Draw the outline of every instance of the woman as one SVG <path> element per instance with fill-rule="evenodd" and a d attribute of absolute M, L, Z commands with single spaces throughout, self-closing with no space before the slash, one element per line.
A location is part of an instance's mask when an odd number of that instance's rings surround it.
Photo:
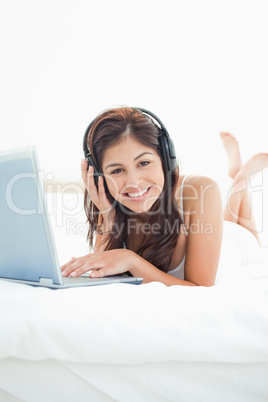
<path fill-rule="evenodd" d="M 123 107 L 108 110 L 99 115 L 91 124 L 87 136 L 87 146 L 91 151 L 95 168 L 104 174 L 98 176 L 97 186 L 94 180 L 94 167 L 88 165 L 87 160 L 82 160 L 82 176 L 85 186 L 85 210 L 90 225 L 88 237 L 91 247 L 95 246 L 95 252 L 79 258 L 74 258 L 62 267 L 62 275 L 75 277 L 88 272 L 92 278 L 124 273 L 143 278 L 143 283 L 158 281 L 167 285 L 210 286 L 214 284 L 220 259 L 226 262 L 226 252 L 221 250 L 223 227 L 227 225 L 227 234 L 234 233 L 238 236 L 240 243 L 243 236 L 247 250 L 259 248 L 256 228 L 252 217 L 248 215 L 251 210 L 247 184 L 251 174 L 268 166 L 268 154 L 257 154 L 242 167 L 238 143 L 230 133 L 221 133 L 221 137 L 229 159 L 229 174 L 233 179 L 234 192 L 229 197 L 228 205 L 223 214 L 220 191 L 217 183 L 208 177 L 198 176 L 180 176 L 178 168 L 169 169 L 163 151 L 162 136 L 163 132 L 152 117 L 138 109 Z M 237 257 L 243 260 L 244 257 L 241 246 Z M 228 255 L 234 256 L 233 248 Z M 226 240 L 223 244 L 230 246 Z"/>

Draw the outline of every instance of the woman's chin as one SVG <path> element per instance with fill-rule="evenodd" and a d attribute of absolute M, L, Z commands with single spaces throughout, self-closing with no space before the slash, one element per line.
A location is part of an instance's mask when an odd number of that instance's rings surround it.
<path fill-rule="evenodd" d="M 128 203 L 124 202 L 123 204 L 121 201 L 121 205 L 123 205 L 124 209 L 130 211 L 131 213 L 138 214 L 143 214 L 150 213 L 150 211 L 155 202 L 148 203 L 148 202 L 141 205 L 139 205 L 132 203 Z"/>

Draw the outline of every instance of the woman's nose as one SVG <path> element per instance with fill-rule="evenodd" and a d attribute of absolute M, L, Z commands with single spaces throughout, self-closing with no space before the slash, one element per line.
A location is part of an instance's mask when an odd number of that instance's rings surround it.
<path fill-rule="evenodd" d="M 141 182 L 141 178 L 139 172 L 135 169 L 129 169 L 126 176 L 126 181 L 125 185 L 128 186 L 134 186 L 136 187 Z"/>

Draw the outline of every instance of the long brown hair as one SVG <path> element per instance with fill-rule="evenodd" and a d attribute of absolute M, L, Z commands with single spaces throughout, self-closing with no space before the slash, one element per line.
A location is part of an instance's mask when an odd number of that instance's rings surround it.
<path fill-rule="evenodd" d="M 167 171 L 162 155 L 159 143 L 159 129 L 152 119 L 137 109 L 125 107 L 108 109 L 102 113 L 95 119 L 90 128 L 87 138 L 87 145 L 90 150 L 94 161 L 97 167 L 99 172 L 102 172 L 102 166 L 103 156 L 106 149 L 120 142 L 123 137 L 127 135 L 139 142 L 155 150 L 160 157 L 162 161 L 165 183 L 161 194 L 150 210 L 149 219 L 146 223 L 148 229 L 148 223 L 153 230 L 149 233 L 147 231 L 137 253 L 162 271 L 167 272 L 170 264 L 180 231 L 182 220 L 179 213 L 175 196 L 176 188 L 179 176 L 179 171 L 178 167 L 174 172 Z M 127 246 L 128 231 L 128 224 L 132 212 L 114 199 L 108 191 L 107 197 L 110 202 L 115 213 L 113 228 L 105 238 L 105 250 L 123 248 L 124 242 Z M 94 233 L 103 234 L 99 228 L 102 221 L 98 209 L 89 198 L 87 190 L 85 190 L 84 199 L 84 207 L 89 225 L 88 238 L 91 249 L 94 245 Z"/>

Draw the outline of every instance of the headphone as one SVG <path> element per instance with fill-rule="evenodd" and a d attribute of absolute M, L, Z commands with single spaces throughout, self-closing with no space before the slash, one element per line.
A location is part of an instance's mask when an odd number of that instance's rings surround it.
<path fill-rule="evenodd" d="M 177 166 L 176 154 L 174 144 L 167 130 L 164 125 L 161 121 L 156 115 L 149 111 L 143 108 L 132 107 L 133 110 L 136 110 L 149 117 L 153 120 L 154 124 L 158 127 L 159 131 L 159 140 L 160 150 L 164 165 L 169 172 L 174 172 Z M 103 175 L 98 169 L 94 161 L 90 150 L 87 144 L 87 138 L 95 119 L 89 124 L 86 130 L 83 139 L 83 149 L 85 158 L 88 163 L 88 167 L 93 165 L 94 171 L 94 177 L 95 183 L 98 189 L 98 176 Z M 108 192 L 108 188 L 105 179 L 104 184 L 106 194 Z"/>

